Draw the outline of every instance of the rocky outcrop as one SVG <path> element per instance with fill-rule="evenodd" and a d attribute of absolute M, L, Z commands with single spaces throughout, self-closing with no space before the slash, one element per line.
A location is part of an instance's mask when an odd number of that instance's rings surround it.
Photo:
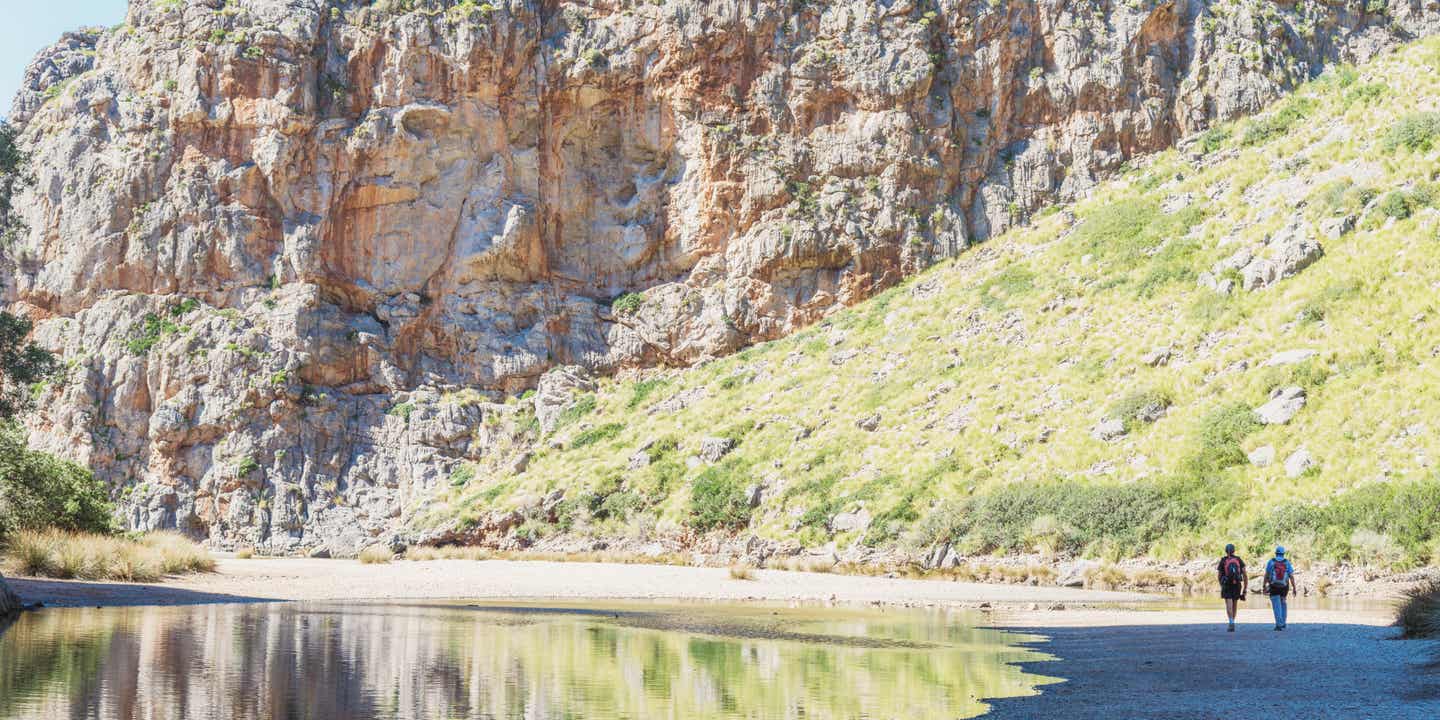
<path fill-rule="evenodd" d="M 1043 204 L 1080 195 L 1132 156 L 1166 147 L 1211 123 L 1253 111 L 1333 60 L 1366 58 L 1398 40 L 1438 29 L 1434 3 L 1392 3 L 1380 14 L 1351 3 L 916 0 L 580 2 L 406 0 L 184 0 L 133 3 L 123 27 L 67 35 L 30 65 L 13 115 L 32 160 L 34 177 L 18 200 L 25 232 L 3 251 L 5 304 L 38 320 L 37 338 L 68 359 L 68 377 L 47 389 L 30 424 L 32 443 L 88 464 L 112 482 L 129 528 L 179 527 L 229 546 L 358 548 L 403 522 L 464 458 L 519 473 L 525 465 L 500 459 L 525 439 L 543 402 L 503 403 L 561 364 L 607 372 L 635 366 L 686 365 L 792 331 L 1009 227 Z"/>
<path fill-rule="evenodd" d="M 0 622 L 1 622 L 20 612 L 22 608 L 19 598 L 10 590 L 4 579 L 3 575 L 0 575 Z"/>

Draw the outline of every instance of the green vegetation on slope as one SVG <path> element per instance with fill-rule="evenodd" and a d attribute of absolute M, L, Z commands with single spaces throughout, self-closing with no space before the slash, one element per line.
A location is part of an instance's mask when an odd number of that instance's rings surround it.
<path fill-rule="evenodd" d="M 1089 200 L 984 245 L 792 337 L 695 368 L 637 382 L 610 380 L 582 400 L 521 474 L 477 478 L 445 496 L 418 521 L 427 525 L 517 506 L 559 488 L 571 499 L 559 522 L 532 517 L 525 532 L 626 536 L 742 528 L 776 540 L 921 549 L 949 540 L 968 553 L 1073 552 L 1106 559 L 1146 554 L 1175 560 L 1208 556 L 1227 539 L 1253 551 L 1282 540 L 1299 558 L 1345 560 L 1396 568 L 1440 561 L 1440 481 L 1431 465 L 1439 456 L 1440 311 L 1434 298 L 1440 258 L 1439 125 L 1425 99 L 1440 96 L 1440 41 L 1430 39 L 1360 68 L 1334 68 L 1265 115 L 1207 132 L 1183 150 L 1162 154 L 1098 189 Z M 1267 253 L 1266 244 L 1295 226 L 1323 245 L 1324 256 L 1295 275 L 1254 291 L 1242 290 L 1240 270 L 1217 266 L 1244 247 Z M 1276 390 L 1303 388 L 1305 405 L 1286 423 L 1262 424 L 1254 413 Z M 707 436 L 729 436 L 738 444 L 719 462 L 696 461 Z M 746 489 L 759 485 L 764 499 L 752 511 Z M 1119 422 L 1120 432 L 1099 432 L 1106 420 Z M 1315 351 L 1270 362 L 1279 352 Z"/>

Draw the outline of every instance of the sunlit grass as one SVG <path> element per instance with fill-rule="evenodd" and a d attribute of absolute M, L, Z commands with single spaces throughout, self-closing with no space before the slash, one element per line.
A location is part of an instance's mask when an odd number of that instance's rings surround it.
<path fill-rule="evenodd" d="M 1288 535 L 1320 557 L 1390 568 L 1440 560 L 1440 550 L 1411 546 L 1396 560 L 1396 539 L 1380 526 L 1307 541 L 1299 529 L 1265 524 L 1282 504 L 1324 504 L 1364 484 L 1431 477 L 1440 451 L 1440 405 L 1428 401 L 1440 388 L 1440 301 L 1434 300 L 1434 267 L 1440 267 L 1440 213 L 1429 207 L 1395 222 L 1356 200 L 1358 191 L 1381 193 L 1435 181 L 1440 152 L 1378 147 L 1390 128 L 1440 94 L 1440 76 L 1426 69 L 1440 42 L 1428 39 L 1349 74 L 1329 73 L 1297 90 L 1306 114 L 1267 142 L 1243 147 L 1244 120 L 1211 156 L 1193 162 L 1183 150 L 1158 154 L 1097 191 L 1066 213 L 1054 213 L 947 261 L 873 299 L 793 335 L 692 369 L 601 381 L 590 413 L 546 439 L 523 474 L 493 470 L 442 496 L 418 517 L 422 525 L 524 508 L 559 487 L 573 494 L 609 484 L 625 490 L 647 481 L 649 469 L 631 470 L 630 459 L 647 443 L 674 437 L 679 478 L 629 514 L 575 515 L 541 531 L 596 537 L 678 535 L 694 530 L 690 491 L 705 467 L 692 462 L 704 437 L 747 426 L 727 461 L 743 480 L 766 488 L 747 530 L 774 540 L 798 539 L 806 546 L 904 546 L 922 517 L 1013 483 L 1148 484 L 1184 473 L 1200 448 L 1202 420 L 1218 408 L 1261 405 L 1271 388 L 1300 383 L 1309 392 L 1306 407 L 1289 425 L 1260 427 L 1237 440 L 1243 452 L 1272 445 L 1277 460 L 1265 468 L 1243 463 L 1208 470 L 1205 480 L 1234 494 L 1215 493 L 1204 528 L 1177 527 L 1142 551 L 1172 561 L 1209 557 L 1218 535 L 1258 548 L 1271 530 Z M 1260 245 L 1299 213 L 1320 240 L 1326 256 L 1301 273 L 1264 290 L 1220 296 L 1193 280 L 1242 247 Z M 1108 443 L 1090 432 L 1127 395 L 1141 390 L 1163 394 L 1171 403 L 1164 416 Z M 898 527 L 834 532 L 828 520 L 861 509 Z M 1356 213 L 1357 229 L 1337 239 L 1319 236 L 1318 224 L 1338 212 Z M 1272 354 L 1293 348 L 1319 351 L 1306 366 L 1260 367 Z M 1286 473 L 1284 460 L 1302 447 L 1316 457 L 1316 468 L 1295 478 Z M 1192 195 L 1188 220 L 1157 214 L 1166 198 Z M 651 412 L 656 404 L 701 389 L 706 395 L 678 412 Z M 1172 348 L 1171 362 L 1150 368 L 1140 358 L 1159 346 Z M 1110 560 L 1115 550 L 1096 541 L 1078 552 Z M 873 433 L 857 427 L 855 420 L 875 413 L 882 418 Z M 1357 94 L 1355 88 L 1393 80 L 1394 88 Z"/>
<path fill-rule="evenodd" d="M 4 553 L 6 567 L 12 574 L 66 579 L 115 580 L 138 582 L 155 582 L 168 575 L 213 571 L 216 563 L 206 550 L 192 541 L 176 533 L 158 532 L 131 539 L 125 537 L 45 530 L 41 531 L 21 531 L 7 538 Z"/>

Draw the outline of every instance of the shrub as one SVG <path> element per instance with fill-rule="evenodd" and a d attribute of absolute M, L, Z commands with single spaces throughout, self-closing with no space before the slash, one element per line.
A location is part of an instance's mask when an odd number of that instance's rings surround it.
<path fill-rule="evenodd" d="M 580 433 L 571 441 L 570 448 L 577 449 L 615 438 L 623 431 L 624 427 L 623 423 L 608 423 L 600 426 L 588 429 Z"/>
<path fill-rule="evenodd" d="M 1401 627 L 1405 638 L 1432 638 L 1440 636 L 1440 579 L 1432 579 L 1414 586 L 1403 592 L 1396 614 L 1396 624 Z"/>
<path fill-rule="evenodd" d="M 981 300 L 986 306 L 998 309 L 1004 308 L 1008 301 L 1031 291 L 1035 286 L 1035 273 L 1022 265 L 1008 265 L 979 286 L 978 290 Z"/>
<path fill-rule="evenodd" d="M 1210 154 L 1222 148 L 1231 136 L 1231 129 L 1227 126 L 1212 128 L 1204 133 L 1199 140 L 1201 150 L 1205 154 Z"/>
<path fill-rule="evenodd" d="M 663 378 L 653 378 L 634 383 L 631 387 L 631 396 L 627 402 L 626 408 L 632 410 L 637 408 L 657 391 L 664 388 L 669 383 Z"/>
<path fill-rule="evenodd" d="M 244 478 L 259 469 L 259 465 L 253 456 L 248 455 L 239 459 L 235 467 L 236 478 Z"/>
<path fill-rule="evenodd" d="M 1389 128 L 1381 139 L 1381 147 L 1384 151 L 1391 152 L 1401 148 L 1414 152 L 1427 152 L 1432 149 L 1436 136 L 1440 134 L 1440 113 L 1432 112 L 1407 114 Z"/>
<path fill-rule="evenodd" d="M 721 463 L 707 468 L 692 483 L 689 510 L 689 524 L 697 530 L 706 531 L 717 529 L 739 529 L 749 525 L 751 509 L 744 492 L 744 485 L 748 481 L 747 470 L 739 461 L 732 457 Z"/>
<path fill-rule="evenodd" d="M 128 340 L 126 346 L 128 351 L 134 355 L 145 355 L 165 336 L 178 331 L 179 327 L 173 322 L 154 313 L 146 314 L 144 320 L 138 332 Z"/>
<path fill-rule="evenodd" d="M 1026 550 L 1031 541 L 1043 540 L 1053 544 L 1057 551 L 1084 549 L 1092 554 L 1123 555 L 1144 554 L 1162 535 L 1196 530 L 1207 523 L 1206 510 L 1232 492 L 1229 488 L 1201 480 L 1176 478 L 1145 484 L 1103 485 L 1069 481 L 1008 485 L 960 502 L 938 506 L 922 524 L 930 542 L 958 541 L 967 552 L 1017 553 Z"/>
<path fill-rule="evenodd" d="M 613 312 L 623 315 L 633 314 L 639 310 L 643 304 L 645 297 L 640 293 L 634 293 L 632 292 L 623 294 L 616 298 L 611 305 Z"/>
<path fill-rule="evenodd" d="M 1434 200 L 1433 192 L 1428 186 L 1420 186 L 1407 190 L 1396 190 L 1389 193 L 1383 198 L 1378 206 L 1379 211 L 1386 216 L 1399 220 L 1407 219 L 1416 211 L 1432 204 Z"/>
<path fill-rule="evenodd" d="M 236 550 L 235 555 L 235 559 L 250 559 L 254 557 L 255 551 L 253 547 L 243 547 Z"/>
<path fill-rule="evenodd" d="M 1205 211 L 1196 204 L 1173 214 L 1161 213 L 1158 200 L 1146 197 L 1120 199 L 1088 213 L 1074 232 L 1074 237 L 1082 246 L 1080 252 L 1092 254 L 1099 260 L 1132 263 L 1146 257 L 1147 253 L 1168 239 L 1184 236 L 1194 224 L 1203 219 Z"/>
<path fill-rule="evenodd" d="M 1154 422 L 1172 405 L 1172 400 L 1166 393 L 1154 390 L 1133 390 L 1120 398 L 1110 408 L 1108 416 L 1123 422 L 1127 430 L 1132 430 L 1141 423 Z"/>
<path fill-rule="evenodd" d="M 394 555 L 387 547 L 380 545 L 373 545 L 366 548 L 360 552 L 357 558 L 362 564 L 386 564 L 390 562 L 394 559 Z"/>
<path fill-rule="evenodd" d="M 729 568 L 728 574 L 731 579 L 746 581 L 755 579 L 755 574 L 753 568 L 743 565 L 734 565 Z"/>
<path fill-rule="evenodd" d="M 1251 407 L 1244 403 L 1235 402 L 1213 410 L 1202 418 L 1198 432 L 1198 449 L 1186 462 L 1187 470 L 1197 476 L 1202 476 L 1219 470 L 1246 462 L 1246 456 L 1239 442 L 1260 428 L 1260 424 Z"/>
<path fill-rule="evenodd" d="M 96 479 L 90 471 L 78 465 L 27 448 L 16 425 L 0 425 L 0 539 L 14 531 L 53 528 L 69 531 L 107 533 L 113 530 L 113 509 L 104 483 Z"/>
<path fill-rule="evenodd" d="M 450 483 L 452 487 L 461 487 L 467 484 L 473 480 L 475 476 L 475 466 L 469 463 L 461 463 L 454 468 L 450 475 Z"/>
<path fill-rule="evenodd" d="M 1297 97 L 1283 104 L 1274 112 L 1266 116 L 1254 119 L 1247 123 L 1241 141 L 1243 146 L 1252 146 L 1265 143 L 1286 133 L 1296 124 L 1305 118 L 1313 109 L 1315 101 L 1309 98 Z"/>
<path fill-rule="evenodd" d="M 567 407 L 557 416 L 556 429 L 568 426 L 588 415 L 597 408 L 597 398 L 592 394 L 586 394 Z"/>
<path fill-rule="evenodd" d="M 1324 558 L 1362 562 L 1388 562 L 1395 565 L 1433 561 L 1432 552 L 1436 541 L 1440 539 L 1440 515 L 1433 511 L 1440 503 L 1440 477 L 1422 480 L 1369 484 L 1341 494 L 1325 505 L 1284 503 L 1253 524 L 1251 533 L 1260 549 L 1300 537 L 1315 537 L 1315 553 Z"/>

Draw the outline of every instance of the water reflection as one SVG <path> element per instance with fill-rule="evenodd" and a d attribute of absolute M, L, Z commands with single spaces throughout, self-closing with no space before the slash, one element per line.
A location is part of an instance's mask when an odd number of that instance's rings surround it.
<path fill-rule="evenodd" d="M 500 718 L 549 719 L 772 718 L 963 718 L 984 713 L 983 699 L 1028 694 L 1044 679 L 1024 674 L 1010 662 L 1034 659 L 1035 653 L 1013 646 L 1014 636 L 970 627 L 957 617 L 931 613 L 893 613 L 723 606 L 572 608 L 367 604 L 250 604 L 157 608 L 66 609 L 24 614 L 0 639 L 0 718 L 190 719 Z"/>

